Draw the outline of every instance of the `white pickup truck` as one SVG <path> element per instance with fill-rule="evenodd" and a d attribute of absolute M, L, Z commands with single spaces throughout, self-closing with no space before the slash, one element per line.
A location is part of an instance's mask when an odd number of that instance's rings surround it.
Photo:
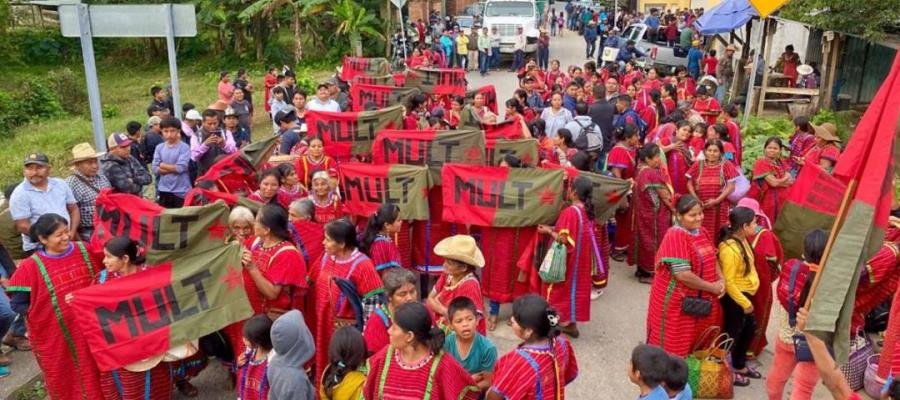
<path fill-rule="evenodd" d="M 540 21 L 535 2 L 527 0 L 490 0 L 484 4 L 483 19 L 483 26 L 490 30 L 496 26 L 501 37 L 501 43 L 500 50 L 501 54 L 512 54 L 515 36 L 519 27 L 521 27 L 526 36 L 525 53 L 533 53 L 537 50 L 538 29 Z"/>
<path fill-rule="evenodd" d="M 649 26 L 639 23 L 630 25 L 625 29 L 621 36 L 620 45 L 623 46 L 630 40 L 634 41 L 637 48 L 646 54 L 647 58 L 651 60 L 653 65 L 668 67 L 687 66 L 687 51 L 690 49 L 682 49 L 676 42 L 676 47 L 668 47 L 665 43 L 648 41 L 644 37 Z"/>

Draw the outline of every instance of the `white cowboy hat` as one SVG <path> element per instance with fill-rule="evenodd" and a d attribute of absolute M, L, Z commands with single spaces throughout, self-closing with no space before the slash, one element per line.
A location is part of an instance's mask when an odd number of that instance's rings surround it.
<path fill-rule="evenodd" d="M 75 145 L 72 150 L 72 159 L 66 163 L 68 165 L 72 165 L 78 162 L 87 160 L 96 159 L 104 153 L 97 153 L 93 147 L 93 146 L 88 143 L 84 142 Z"/>
<path fill-rule="evenodd" d="M 814 71 L 812 67 L 810 65 L 806 64 L 802 64 L 796 68 L 798 74 L 803 75 L 808 75 L 813 73 Z"/>

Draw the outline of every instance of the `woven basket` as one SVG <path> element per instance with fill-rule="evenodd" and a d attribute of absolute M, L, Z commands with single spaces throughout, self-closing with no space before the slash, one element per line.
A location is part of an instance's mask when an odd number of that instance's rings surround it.
<path fill-rule="evenodd" d="M 881 399 L 881 391 L 886 379 L 880 378 L 877 373 L 880 356 L 879 354 L 873 354 L 867 358 L 867 365 L 864 377 L 864 385 L 866 393 L 873 398 L 877 399 Z"/>

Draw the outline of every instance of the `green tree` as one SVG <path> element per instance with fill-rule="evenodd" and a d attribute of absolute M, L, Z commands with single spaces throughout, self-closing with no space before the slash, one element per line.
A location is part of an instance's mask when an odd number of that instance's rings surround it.
<path fill-rule="evenodd" d="M 310 32 L 312 37 L 317 41 L 316 29 L 322 29 L 321 25 L 313 27 L 312 20 L 325 12 L 327 0 L 257 0 L 238 15 L 242 20 L 248 21 L 253 18 L 266 17 L 270 17 L 280 9 L 290 8 L 291 12 L 291 23 L 294 39 L 294 64 L 298 63 L 302 58 L 303 52 L 301 31 Z"/>
<path fill-rule="evenodd" d="M 807 23 L 822 29 L 831 30 L 863 36 L 870 40 L 876 40 L 882 37 L 888 28 L 900 26 L 900 0 L 880 0 L 876 1 L 866 0 L 792 0 L 785 5 L 781 15 L 787 18 Z"/>
<path fill-rule="evenodd" d="M 371 14 L 367 14 L 367 10 L 352 0 L 341 0 L 333 4 L 332 9 L 328 13 L 334 20 L 337 27 L 336 32 L 337 36 L 347 37 L 354 55 L 359 56 L 363 56 L 362 47 L 362 40 L 364 36 L 382 42 L 386 41 L 385 35 L 381 34 L 378 18 Z"/>

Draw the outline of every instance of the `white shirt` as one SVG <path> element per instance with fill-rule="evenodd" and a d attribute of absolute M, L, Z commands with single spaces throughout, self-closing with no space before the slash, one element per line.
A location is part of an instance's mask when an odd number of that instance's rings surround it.
<path fill-rule="evenodd" d="M 317 96 L 307 102 L 306 106 L 307 110 L 318 111 L 341 112 L 340 106 L 334 99 L 330 99 L 326 102 L 321 102 Z"/>
<path fill-rule="evenodd" d="M 524 34 L 516 34 L 513 49 L 517 51 L 520 50 L 524 50 L 524 49 L 526 45 L 526 39 Z"/>

